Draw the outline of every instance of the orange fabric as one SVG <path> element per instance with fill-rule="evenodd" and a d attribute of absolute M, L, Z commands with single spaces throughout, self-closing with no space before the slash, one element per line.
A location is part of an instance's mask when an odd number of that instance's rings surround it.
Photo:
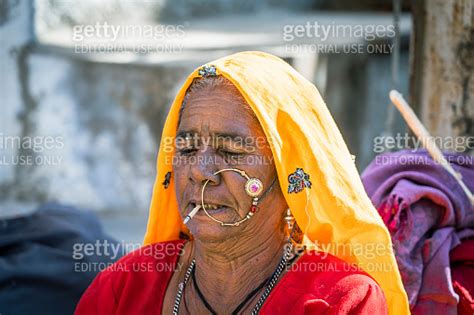
<path fill-rule="evenodd" d="M 270 143 L 280 183 L 288 205 L 307 240 L 317 244 L 321 250 L 330 252 L 341 259 L 355 263 L 377 280 L 386 296 L 390 314 L 409 314 L 407 299 L 392 250 L 390 235 L 367 195 L 343 138 L 316 87 L 304 78 L 283 60 L 264 52 L 242 52 L 209 62 L 217 68 L 217 74 L 225 77 L 235 85 L 255 113 Z M 157 164 L 157 176 L 154 188 L 145 240 L 145 244 L 179 239 L 180 231 L 189 233 L 179 214 L 172 175 L 169 187 L 165 189 L 163 183 L 166 173 L 172 171 L 173 142 L 176 134 L 178 115 L 185 93 L 194 78 L 199 77 L 198 68 L 187 79 L 174 100 L 164 127 Z M 299 193 L 287 193 L 288 176 L 300 167 L 310 175 L 312 186 Z"/>

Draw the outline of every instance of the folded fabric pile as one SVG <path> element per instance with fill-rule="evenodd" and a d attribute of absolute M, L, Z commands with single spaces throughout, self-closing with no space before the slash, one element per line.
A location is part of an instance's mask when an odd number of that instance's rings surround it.
<path fill-rule="evenodd" d="M 405 151 L 380 155 L 369 165 L 362 175 L 362 180 L 368 194 L 391 233 L 398 264 L 409 299 L 412 314 L 474 314 L 474 207 L 455 179 L 439 165 L 434 162 L 425 150 Z M 456 171 L 462 174 L 464 182 L 470 190 L 474 192 L 474 156 L 446 153 L 445 156 Z"/>
<path fill-rule="evenodd" d="M 43 314 L 51 315 L 60 314 L 73 314 L 76 305 L 85 290 L 100 270 L 111 264 L 120 257 L 123 251 L 120 243 L 105 234 L 97 216 L 92 212 L 79 209 L 74 207 L 57 204 L 47 204 L 41 206 L 27 215 L 14 218 L 4 219 L 0 216 L 0 314 L 4 315 Z M 115 245 L 117 257 L 110 251 L 111 245 Z"/>

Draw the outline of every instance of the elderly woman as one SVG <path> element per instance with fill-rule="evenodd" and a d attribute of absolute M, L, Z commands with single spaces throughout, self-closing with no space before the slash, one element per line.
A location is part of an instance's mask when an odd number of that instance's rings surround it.
<path fill-rule="evenodd" d="M 366 314 L 408 314 L 408 305 L 392 251 L 389 235 L 365 193 L 356 169 L 341 135 L 316 88 L 280 58 L 261 52 L 243 52 L 220 59 L 199 68 L 191 74 L 178 94 L 170 110 L 163 132 L 157 166 L 158 174 L 154 189 L 144 247 L 130 254 L 100 274 L 85 293 L 76 310 L 76 314 Z"/>

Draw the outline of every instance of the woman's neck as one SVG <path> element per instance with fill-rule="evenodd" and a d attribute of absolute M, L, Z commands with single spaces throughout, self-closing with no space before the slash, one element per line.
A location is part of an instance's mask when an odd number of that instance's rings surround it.
<path fill-rule="evenodd" d="M 196 280 L 203 294 L 212 307 L 220 314 L 228 313 L 243 301 L 250 292 L 266 279 L 271 276 L 282 256 L 285 239 L 283 234 L 268 233 L 266 237 L 259 240 L 251 237 L 243 237 L 238 239 L 231 239 L 221 243 L 206 244 L 196 240 L 194 254 L 196 262 Z"/>

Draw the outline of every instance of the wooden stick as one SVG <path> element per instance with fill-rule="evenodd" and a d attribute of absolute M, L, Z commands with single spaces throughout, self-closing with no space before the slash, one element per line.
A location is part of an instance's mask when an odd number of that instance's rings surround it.
<path fill-rule="evenodd" d="M 418 118 L 410 106 L 403 97 L 402 94 L 395 90 L 391 90 L 389 96 L 392 102 L 400 112 L 409 127 L 420 140 L 422 144 L 427 150 L 433 159 L 438 163 L 455 178 L 471 202 L 471 205 L 474 205 L 474 198 L 472 193 L 462 180 L 462 175 L 454 170 L 450 163 L 447 161 L 442 152 L 436 145 L 432 137 Z"/>

